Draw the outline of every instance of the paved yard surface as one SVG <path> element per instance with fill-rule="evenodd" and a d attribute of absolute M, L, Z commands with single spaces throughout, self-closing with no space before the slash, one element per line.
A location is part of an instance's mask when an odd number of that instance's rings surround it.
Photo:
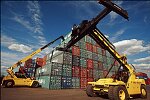
<path fill-rule="evenodd" d="M 2 88 L 1 86 L 1 100 L 108 100 L 107 96 L 101 97 L 88 97 L 85 92 L 84 90 L 80 89 L 71 89 L 55 90 L 51 90 L 39 88 L 29 88 L 23 87 L 7 88 Z M 150 100 L 150 86 L 147 87 L 148 91 L 148 96 L 147 100 Z M 135 99 L 131 99 L 134 100 L 142 100 L 139 98 L 133 98 Z"/>

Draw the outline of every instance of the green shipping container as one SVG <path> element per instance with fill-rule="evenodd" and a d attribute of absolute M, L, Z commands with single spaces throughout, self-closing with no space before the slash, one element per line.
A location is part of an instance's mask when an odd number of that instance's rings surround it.
<path fill-rule="evenodd" d="M 84 49 L 80 49 L 80 57 L 87 58 L 87 51 Z"/>
<path fill-rule="evenodd" d="M 80 58 L 80 66 L 86 68 L 87 67 L 87 63 L 86 58 Z"/>
<path fill-rule="evenodd" d="M 62 76 L 66 76 L 71 77 L 72 75 L 72 65 L 63 64 Z"/>
<path fill-rule="evenodd" d="M 36 79 L 40 82 L 38 83 L 43 87 L 41 88 L 45 88 L 49 89 L 50 76 L 41 76 Z"/>
<path fill-rule="evenodd" d="M 74 77 L 72 77 L 72 88 L 80 88 L 80 78 Z"/>
<path fill-rule="evenodd" d="M 50 79 L 51 77 L 50 81 L 50 85 L 49 83 L 50 89 L 61 89 L 61 76 L 51 76 Z"/>

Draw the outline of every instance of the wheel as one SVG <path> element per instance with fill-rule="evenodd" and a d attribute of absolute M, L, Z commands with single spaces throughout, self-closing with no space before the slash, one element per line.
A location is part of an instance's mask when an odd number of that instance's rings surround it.
<path fill-rule="evenodd" d="M 127 91 L 125 87 L 121 86 L 115 86 L 113 90 L 114 100 L 128 100 L 129 98 L 129 96 Z"/>
<path fill-rule="evenodd" d="M 12 81 L 6 81 L 5 83 L 5 87 L 10 88 L 14 86 L 14 82 Z"/>
<path fill-rule="evenodd" d="M 33 82 L 31 87 L 34 88 L 35 88 L 39 87 L 39 83 L 35 81 Z"/>
<path fill-rule="evenodd" d="M 92 85 L 87 85 L 86 89 L 86 93 L 89 97 L 93 97 L 94 96 L 93 89 Z"/>
<path fill-rule="evenodd" d="M 114 86 L 110 86 L 108 92 L 108 96 L 110 100 L 114 100 L 114 97 L 113 92 Z"/>
<path fill-rule="evenodd" d="M 145 85 L 141 85 L 141 98 L 145 99 L 146 97 L 147 99 L 147 91 Z"/>

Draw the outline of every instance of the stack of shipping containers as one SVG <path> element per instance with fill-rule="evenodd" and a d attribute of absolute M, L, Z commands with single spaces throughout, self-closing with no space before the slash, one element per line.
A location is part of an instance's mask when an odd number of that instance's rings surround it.
<path fill-rule="evenodd" d="M 72 53 L 54 50 L 47 55 L 46 56 L 48 57 L 45 57 L 46 64 L 36 70 L 36 79 L 39 80 L 40 83 L 43 88 L 54 89 L 74 88 L 82 88 L 82 89 L 86 88 L 87 84 L 87 82 L 99 80 L 97 79 L 102 78 L 107 74 L 109 68 L 111 67 L 114 62 L 114 59 L 109 52 L 100 47 L 91 37 L 87 36 L 78 41 L 74 46 L 73 46 L 70 48 L 72 52 Z M 70 34 L 72 33 L 70 33 L 65 37 L 65 41 L 62 41 L 60 45 L 57 47 L 64 47 L 66 43 L 70 40 Z M 112 72 L 114 71 L 115 73 L 115 67 L 113 67 Z M 118 64 L 116 61 L 115 66 L 118 66 Z"/>

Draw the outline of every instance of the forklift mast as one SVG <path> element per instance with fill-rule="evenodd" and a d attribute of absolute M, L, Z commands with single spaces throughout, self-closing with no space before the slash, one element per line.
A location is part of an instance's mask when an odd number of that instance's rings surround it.
<path fill-rule="evenodd" d="M 96 17 L 89 21 L 87 20 L 83 20 L 82 23 L 77 26 L 78 25 L 73 25 L 72 33 L 71 35 L 71 39 L 68 43 L 64 49 L 64 51 L 71 47 L 72 46 L 81 39 L 87 35 L 88 35 L 96 41 L 100 46 L 106 50 L 108 50 L 111 55 L 123 66 L 128 69 L 130 73 L 133 73 L 134 71 L 134 69 L 127 63 L 126 59 L 123 59 L 127 57 L 123 56 L 122 56 L 116 51 L 114 46 L 104 35 L 96 26 L 99 22 L 101 20 L 108 14 L 112 11 L 113 11 L 120 15 L 126 19 L 128 20 L 128 15 L 127 11 L 123 9 L 117 5 L 108 0 L 99 0 L 99 2 L 98 3 L 103 5 L 105 6 L 104 10 L 99 13 Z"/>

